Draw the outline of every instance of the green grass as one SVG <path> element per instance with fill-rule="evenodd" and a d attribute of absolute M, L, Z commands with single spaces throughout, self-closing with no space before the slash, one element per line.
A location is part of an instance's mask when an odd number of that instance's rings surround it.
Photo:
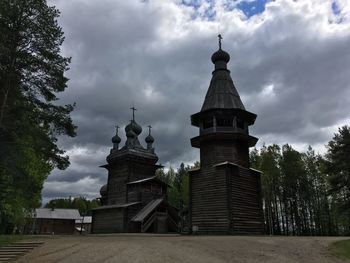
<path fill-rule="evenodd" d="M 0 247 L 4 246 L 10 243 L 18 241 L 26 238 L 26 236 L 20 235 L 0 235 Z"/>
<path fill-rule="evenodd" d="M 342 241 L 337 241 L 331 244 L 330 248 L 330 252 L 334 255 L 340 258 L 345 259 L 350 259 L 350 240 L 340 240 Z"/>

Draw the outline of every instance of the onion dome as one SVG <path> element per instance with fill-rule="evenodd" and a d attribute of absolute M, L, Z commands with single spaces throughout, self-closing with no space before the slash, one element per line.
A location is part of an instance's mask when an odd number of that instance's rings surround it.
<path fill-rule="evenodd" d="M 213 54 L 211 58 L 211 59 L 214 64 L 219 61 L 223 61 L 227 63 L 228 63 L 230 59 L 230 55 L 225 51 L 220 48 L 219 50 L 214 53 Z"/>
<path fill-rule="evenodd" d="M 127 138 L 132 138 L 137 137 L 137 135 L 132 129 L 128 129 L 130 130 L 126 131 L 126 134 Z"/>
<path fill-rule="evenodd" d="M 100 189 L 100 194 L 102 197 L 107 196 L 107 184 L 103 185 Z"/>
<path fill-rule="evenodd" d="M 121 141 L 121 139 L 118 135 L 117 133 L 116 135 L 112 137 L 112 143 L 115 144 L 119 144 Z"/>
<path fill-rule="evenodd" d="M 151 145 L 154 141 L 154 139 L 152 135 L 150 133 L 145 139 L 146 143 L 151 143 Z"/>
<path fill-rule="evenodd" d="M 133 120 L 131 120 L 131 122 L 125 127 L 125 131 L 127 135 L 127 137 L 132 137 L 132 136 L 128 136 L 128 132 L 131 135 L 130 131 L 132 131 L 137 137 L 142 131 L 142 127 Z"/>

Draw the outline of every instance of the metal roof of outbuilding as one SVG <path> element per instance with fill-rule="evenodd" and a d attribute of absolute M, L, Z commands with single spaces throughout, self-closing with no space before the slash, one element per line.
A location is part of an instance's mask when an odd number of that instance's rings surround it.
<path fill-rule="evenodd" d="M 80 219 L 81 217 L 79 212 L 78 209 L 59 209 L 43 208 L 39 208 L 35 210 L 35 218 L 54 219 L 69 219 L 73 220 Z"/>

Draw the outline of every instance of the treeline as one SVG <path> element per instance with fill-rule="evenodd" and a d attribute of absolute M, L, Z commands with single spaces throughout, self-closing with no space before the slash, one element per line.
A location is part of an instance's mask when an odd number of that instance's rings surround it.
<path fill-rule="evenodd" d="M 45 208 L 61 208 L 78 209 L 80 214 L 86 216 L 91 216 L 91 210 L 100 206 L 101 205 L 99 199 L 95 199 L 89 200 L 84 197 L 79 197 L 71 198 L 73 197 L 69 197 L 67 198 L 63 198 L 53 199 L 48 202 L 45 206 Z"/>
<path fill-rule="evenodd" d="M 171 167 L 166 172 L 162 169 L 157 170 L 156 175 L 162 177 L 160 178 L 170 186 L 167 193 L 168 197 L 168 202 L 175 207 L 179 209 L 183 209 L 188 207 L 189 201 L 189 182 L 188 171 L 193 168 L 196 168 L 200 166 L 200 162 L 196 162 L 191 166 L 187 165 L 186 167 L 182 162 L 176 170 Z"/>
<path fill-rule="evenodd" d="M 281 147 L 277 145 L 264 146 L 260 149 L 253 149 L 250 154 L 251 166 L 261 171 L 265 233 L 277 235 L 345 235 L 350 234 L 350 130 L 349 126 L 343 126 L 327 145 L 327 151 L 325 155 L 316 154 L 311 147 L 305 152 L 299 152 L 287 143 Z M 200 166 L 198 161 L 192 167 L 181 164 L 177 170 L 171 168 L 166 172 L 158 169 L 157 174 L 171 186 L 168 191 L 168 202 L 181 210 L 188 207 L 189 193 L 188 169 Z"/>
<path fill-rule="evenodd" d="M 263 146 L 260 150 L 254 149 L 250 155 L 252 167 L 262 171 L 262 183 L 263 203 L 266 234 L 296 235 L 350 235 L 350 130 L 349 126 L 343 126 L 327 145 L 327 152 L 324 156 L 317 154 L 311 147 L 305 152 L 299 152 L 287 144 L 281 147 L 277 145 Z"/>

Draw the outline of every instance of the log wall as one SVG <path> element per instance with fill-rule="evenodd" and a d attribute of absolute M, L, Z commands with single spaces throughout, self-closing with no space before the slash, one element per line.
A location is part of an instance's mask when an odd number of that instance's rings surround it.
<path fill-rule="evenodd" d="M 245 167 L 249 167 L 249 154 L 248 147 L 246 142 L 239 142 L 231 140 L 226 141 L 219 141 L 221 142 L 213 141 L 209 141 L 201 143 L 200 153 L 201 167 L 207 166 L 211 166 L 219 163 L 228 161 L 229 162 L 236 163 Z"/>
<path fill-rule="evenodd" d="M 113 209 L 105 209 L 93 210 L 92 221 L 92 230 L 91 228 L 92 233 L 96 234 L 97 233 L 112 233 L 125 232 L 124 221 L 125 216 L 124 213 L 124 209 L 122 208 L 117 208 Z"/>
<path fill-rule="evenodd" d="M 107 205 L 111 205 L 125 203 L 126 201 L 126 186 L 125 182 L 127 181 L 128 177 L 128 165 L 126 164 L 117 164 L 119 165 L 112 166 L 109 171 L 108 178 L 107 201 Z"/>
<path fill-rule="evenodd" d="M 198 234 L 225 233 L 228 231 L 229 223 L 229 215 L 227 207 L 227 190 L 226 179 L 224 170 L 217 171 L 215 167 L 202 168 L 200 173 L 192 173 L 190 176 L 191 194 L 190 192 L 191 206 L 191 213 L 190 215 L 192 227 L 198 227 Z"/>
<path fill-rule="evenodd" d="M 109 171 L 108 180 L 107 205 L 121 204 L 128 202 L 127 197 L 127 187 L 126 183 L 131 181 L 135 181 L 146 178 L 154 176 L 156 168 L 157 168 L 154 164 L 150 163 L 138 163 L 131 161 L 127 163 L 119 162 L 112 166 Z"/>
<path fill-rule="evenodd" d="M 260 175 L 248 169 L 240 167 L 231 167 L 227 167 L 228 184 L 230 189 L 229 198 L 231 203 L 230 216 L 231 222 L 230 232 L 237 234 L 263 234 L 263 220 L 261 207 L 260 184 Z"/>
<path fill-rule="evenodd" d="M 190 220 L 192 230 L 198 228 L 195 232 L 199 234 L 263 234 L 263 220 L 261 203 L 260 182 L 260 174 L 249 169 L 228 164 L 215 167 L 204 167 L 198 171 L 190 172 Z"/>

